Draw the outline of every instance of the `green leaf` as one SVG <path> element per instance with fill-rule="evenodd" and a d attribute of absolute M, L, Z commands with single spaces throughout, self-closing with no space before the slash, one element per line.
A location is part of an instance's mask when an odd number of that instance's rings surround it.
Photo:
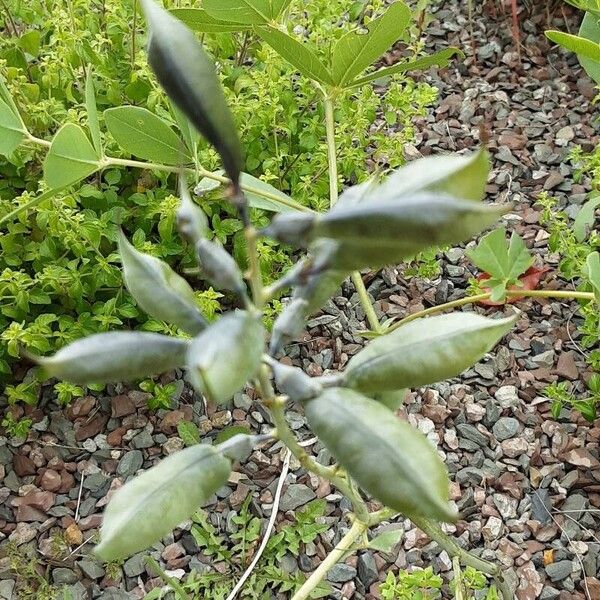
<path fill-rule="evenodd" d="M 395 530 L 388 531 L 381 534 L 372 539 L 369 543 L 369 548 L 385 553 L 391 553 L 395 547 L 399 544 L 404 536 L 404 529 L 393 529 Z"/>
<path fill-rule="evenodd" d="M 600 193 L 587 201 L 582 207 L 576 217 L 573 226 L 573 232 L 578 242 L 582 242 L 585 241 L 593 229 L 593 226 L 595 222 L 595 213 L 598 207 L 600 207 Z"/>
<path fill-rule="evenodd" d="M 2 100 L 0 100 L 0 155 L 10 155 L 21 143 L 27 133 L 19 117 L 11 109 L 11 107 Z"/>
<path fill-rule="evenodd" d="M 563 405 L 562 401 L 559 399 L 554 399 L 551 404 L 551 412 L 552 416 L 555 420 L 559 418 L 562 411 Z"/>
<path fill-rule="evenodd" d="M 174 324 L 192 335 L 198 334 L 206 327 L 207 323 L 197 306 L 194 293 L 187 281 L 173 271 L 168 264 L 155 257 L 139 252 L 127 239 L 121 231 L 119 237 L 119 250 L 122 262 L 124 280 L 128 290 L 142 309 L 154 318 Z"/>
<path fill-rule="evenodd" d="M 455 521 L 457 512 L 448 505 L 449 488 L 448 475 L 444 465 L 436 450 L 424 435 L 405 422 L 394 417 L 386 407 L 349 389 L 329 388 L 319 396 L 304 403 L 305 413 L 310 427 L 339 463 L 360 486 L 383 504 L 408 516 L 419 515 L 443 521 Z"/>
<path fill-rule="evenodd" d="M 518 278 L 531 266 L 534 260 L 522 239 L 519 235 L 513 232 L 509 243 L 506 241 L 506 229 L 502 227 L 491 232 L 482 238 L 476 248 L 467 250 L 466 254 L 477 267 L 491 276 L 491 280 L 486 280 L 486 286 L 493 287 L 493 279 L 502 284 L 505 288 L 518 282 Z M 494 302 L 500 300 L 503 296 L 499 298 L 494 298 Z"/>
<path fill-rule="evenodd" d="M 596 62 L 600 61 L 600 45 L 583 37 L 555 30 L 545 31 L 547 37 L 552 41 L 566 49 L 571 51 L 582 57 L 587 58 Z"/>
<path fill-rule="evenodd" d="M 88 120 L 88 126 L 90 131 L 92 142 L 98 156 L 101 156 L 103 152 L 96 100 L 94 84 L 92 76 L 92 70 L 88 69 L 86 77 L 85 94 L 85 101 Z"/>
<path fill-rule="evenodd" d="M 348 32 L 339 39 L 333 49 L 331 73 L 333 85 L 340 87 L 344 87 L 388 50 L 397 41 L 401 38 L 411 19 L 411 13 L 409 8 L 404 2 L 398 1 L 391 4 L 382 16 L 373 20 L 366 26 L 368 33 L 360 33 L 356 31 Z"/>
<path fill-rule="evenodd" d="M 281 56 L 302 73 L 306 77 L 327 85 L 333 85 L 333 79 L 327 68 L 307 45 L 297 40 L 281 30 L 271 27 L 261 27 L 256 30 L 259 36 L 277 52 Z"/>
<path fill-rule="evenodd" d="M 596 410 L 596 403 L 592 400 L 582 400 L 573 402 L 573 407 L 581 413 L 581 414 L 588 422 L 593 423 L 596 419 L 597 415 Z"/>
<path fill-rule="evenodd" d="M 148 45 L 148 57 L 150 65 L 168 96 L 186 116 L 194 126 L 216 149 L 220 155 L 229 178 L 237 186 L 243 162 L 242 150 L 232 115 L 226 102 L 214 64 L 202 47 L 191 30 L 153 0 L 141 0 L 151 33 Z"/>
<path fill-rule="evenodd" d="M 202 33 L 211 33 L 234 32 L 246 30 L 250 26 L 236 23 L 231 23 L 214 18 L 205 10 L 197 8 L 184 8 L 180 9 L 171 9 L 170 13 L 183 22 L 188 27 L 194 31 Z"/>
<path fill-rule="evenodd" d="M 7 86 L 4 78 L 2 74 L 0 74 L 0 100 L 3 100 L 10 108 L 14 115 L 18 117 L 22 125 L 22 130 L 26 132 L 26 128 L 20 116 L 20 113 L 16 104 Z"/>
<path fill-rule="evenodd" d="M 237 435 L 248 435 L 252 432 L 250 430 L 247 426 L 241 425 L 233 425 L 220 430 L 215 439 L 215 442 L 219 444 L 226 442 L 232 438 Z"/>
<path fill-rule="evenodd" d="M 60 128 L 54 138 L 44 163 L 44 178 L 51 188 L 67 187 L 91 175 L 100 169 L 100 157 L 88 139 L 83 129 L 79 126 L 68 122 Z"/>
<path fill-rule="evenodd" d="M 344 374 L 344 385 L 365 393 L 370 393 L 424 386 L 456 376 L 477 362 L 512 328 L 518 317 L 492 319 L 473 313 L 456 312 L 449 314 L 414 320 L 372 341 L 350 360 Z"/>
<path fill-rule="evenodd" d="M 112 332 L 96 334 L 76 341 L 61 349 L 53 357 L 31 357 L 41 365 L 46 376 L 65 380 L 80 384 L 117 382 L 128 381 L 159 374 L 184 365 L 189 342 L 181 339 L 152 333 L 140 332 Z"/>
<path fill-rule="evenodd" d="M 192 446 L 201 442 L 201 437 L 200 432 L 196 424 L 191 421 L 182 421 L 177 424 L 177 429 L 178 435 L 182 440 L 186 446 Z"/>
<path fill-rule="evenodd" d="M 95 554 L 104 561 L 121 560 L 153 545 L 183 521 L 191 516 L 218 489 L 226 483 L 231 471 L 231 462 L 220 453 L 218 447 L 198 444 L 169 456 L 156 465 L 130 481 L 116 491 L 106 508 L 100 533 L 100 543 L 95 549 Z"/>
<path fill-rule="evenodd" d="M 596 13 L 586 12 L 579 30 L 579 35 L 595 43 L 600 43 L 600 14 L 597 10 Z M 596 60 L 588 58 L 583 56 L 579 56 L 579 61 L 582 66 L 591 79 L 600 85 L 600 63 Z"/>
<path fill-rule="evenodd" d="M 230 23 L 237 23 L 247 25 L 263 25 L 277 18 L 280 8 L 290 2 L 274 1 L 272 0 L 203 0 L 203 7 L 210 16 L 216 19 Z"/>
<path fill-rule="evenodd" d="M 190 152 L 189 151 L 190 156 L 194 157 L 200 138 L 197 131 L 187 118 L 171 100 L 170 104 L 174 118 L 185 141 L 186 145 Z"/>
<path fill-rule="evenodd" d="M 592 252 L 587 256 L 585 268 L 586 274 L 593 288 L 596 300 L 600 304 L 600 252 Z"/>
<path fill-rule="evenodd" d="M 182 141 L 165 121 L 145 108 L 133 106 L 122 106 L 108 109 L 103 113 L 107 129 L 122 149 L 131 154 L 143 159 L 170 165 L 178 165 L 192 161 Z"/>
<path fill-rule="evenodd" d="M 188 353 L 188 371 L 192 384 L 198 392 L 203 394 L 212 401 L 219 403 L 227 401 L 237 392 L 241 390 L 246 382 L 255 375 L 260 366 L 263 354 L 265 333 L 259 318 L 245 311 L 236 311 L 221 318 L 193 340 Z"/>
<path fill-rule="evenodd" d="M 459 48 L 447 48 L 433 54 L 415 59 L 410 61 L 398 63 L 389 67 L 385 67 L 349 83 L 346 87 L 357 87 L 395 75 L 417 70 L 424 70 L 436 65 L 441 68 L 447 67 L 454 55 L 464 59 L 464 54 Z"/>

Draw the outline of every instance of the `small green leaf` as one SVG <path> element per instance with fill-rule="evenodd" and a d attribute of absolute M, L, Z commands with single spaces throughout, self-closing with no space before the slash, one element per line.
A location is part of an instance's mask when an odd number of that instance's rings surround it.
<path fill-rule="evenodd" d="M 222 455 L 217 447 L 201 444 L 197 444 L 169 456 L 156 465 L 130 481 L 116 491 L 106 508 L 100 533 L 100 543 L 95 549 L 95 554 L 104 561 L 122 560 L 153 545 L 183 521 L 191 516 L 218 489 L 226 483 L 231 471 L 230 461 Z"/>
<path fill-rule="evenodd" d="M 393 529 L 395 530 L 388 531 L 381 534 L 372 539 L 369 543 L 369 548 L 385 553 L 391 553 L 394 549 L 401 541 L 404 536 L 404 530 L 400 529 Z"/>
<path fill-rule="evenodd" d="M 464 59 L 464 54 L 459 48 L 447 48 L 432 54 L 405 62 L 401 62 L 391 66 L 380 69 L 363 77 L 356 79 L 346 86 L 350 88 L 358 87 L 374 81 L 378 81 L 396 74 L 400 74 L 417 70 L 424 70 L 434 66 L 442 68 L 447 67 L 454 55 Z"/>
<path fill-rule="evenodd" d="M 249 25 L 263 25 L 276 19 L 283 7 L 290 1 L 274 0 L 203 0 L 203 7 L 210 16 L 221 21 Z"/>
<path fill-rule="evenodd" d="M 43 369 L 45 375 L 81 384 L 129 381 L 159 374 L 184 365 L 189 342 L 176 338 L 147 332 L 112 332 L 92 335 L 72 343 L 60 350 L 52 357 L 32 357 Z"/>
<path fill-rule="evenodd" d="M 573 401 L 573 407 L 581 413 L 581 414 L 588 422 L 593 423 L 596 419 L 597 415 L 595 402 L 592 400 L 583 400 L 579 401 Z"/>
<path fill-rule="evenodd" d="M 216 444 L 222 444 L 230 440 L 234 437 L 238 435 L 242 435 L 247 436 L 251 433 L 249 427 L 242 425 L 233 425 L 220 430 L 215 439 Z"/>
<path fill-rule="evenodd" d="M 11 109 L 10 106 L 0 99 L 0 155 L 10 155 L 21 143 L 25 136 L 26 132 L 20 119 Z"/>
<path fill-rule="evenodd" d="M 297 40 L 281 30 L 271 27 L 262 27 L 257 29 L 257 34 L 281 56 L 302 73 L 306 77 L 327 85 L 333 85 L 332 77 L 327 68 L 308 45 Z"/>
<path fill-rule="evenodd" d="M 168 264 L 155 257 L 139 252 L 127 239 L 121 231 L 119 237 L 119 247 L 123 268 L 123 277 L 128 290 L 142 309 L 152 317 L 174 324 L 192 335 L 196 335 L 206 327 L 207 323 L 197 306 L 194 293 L 187 281 L 173 271 Z"/>
<path fill-rule="evenodd" d="M 196 424 L 191 421 L 182 421 L 177 424 L 177 429 L 178 435 L 182 440 L 186 446 L 192 446 L 201 442 L 201 437 L 200 432 Z"/>
<path fill-rule="evenodd" d="M 575 53 L 579 56 L 592 60 L 595 62 L 600 62 L 600 45 L 583 37 L 555 30 L 551 30 L 544 32 L 550 40 L 568 50 Z"/>
<path fill-rule="evenodd" d="M 388 50 L 397 41 L 401 38 L 410 21 L 411 15 L 409 7 L 403 2 L 398 1 L 391 4 L 382 16 L 371 21 L 366 27 L 368 32 L 363 34 L 356 31 L 350 31 L 339 39 L 333 49 L 331 74 L 333 85 L 340 87 L 344 87 Z"/>
<path fill-rule="evenodd" d="M 584 38 L 596 44 L 600 43 L 600 14 L 597 9 L 596 12 L 586 12 L 579 30 L 579 35 Z M 580 63 L 590 78 L 600 85 L 600 61 L 585 57 L 580 55 L 578 58 Z"/>
<path fill-rule="evenodd" d="M 573 231 L 578 242 L 582 242 L 585 241 L 593 229 L 594 224 L 596 219 L 595 214 L 596 210 L 600 207 L 600 194 L 591 198 L 582 206 L 575 219 L 573 226 Z"/>
<path fill-rule="evenodd" d="M 92 70 L 88 69 L 86 77 L 85 92 L 85 102 L 88 120 L 88 127 L 90 131 L 92 142 L 95 150 L 98 156 L 101 156 L 103 151 L 101 137 L 94 84 L 92 74 Z"/>
<path fill-rule="evenodd" d="M 589 279 L 594 291 L 596 302 L 600 304 L 600 252 L 592 252 L 587 256 L 585 269 L 587 278 Z"/>
<path fill-rule="evenodd" d="M 559 399 L 554 399 L 551 404 L 551 411 L 552 417 L 557 420 L 560 416 L 563 406 L 563 402 Z"/>
<path fill-rule="evenodd" d="M 183 8 L 179 9 L 171 9 L 170 12 L 192 30 L 202 33 L 217 33 L 242 31 L 249 28 L 249 25 L 245 25 L 237 23 L 232 23 L 220 20 L 213 17 L 205 10 L 198 8 Z"/>
<path fill-rule="evenodd" d="M 418 319 L 408 323 L 372 341 L 349 361 L 344 376 L 344 385 L 365 393 L 369 393 L 419 387 L 457 376 L 482 358 L 513 326 L 517 317 L 510 317 L 502 319 L 490 319 L 474 313 L 455 313 Z"/>
<path fill-rule="evenodd" d="M 60 128 L 54 138 L 44 163 L 44 177 L 50 188 L 66 187 L 86 178 L 100 169 L 100 156 L 89 141 L 83 129 L 79 126 L 72 123 L 67 123 Z"/>
<path fill-rule="evenodd" d="M 107 129 L 122 149 L 131 154 L 140 158 L 170 165 L 180 165 L 192 160 L 182 141 L 165 121 L 145 108 L 133 106 L 122 106 L 108 109 L 103 113 Z"/>

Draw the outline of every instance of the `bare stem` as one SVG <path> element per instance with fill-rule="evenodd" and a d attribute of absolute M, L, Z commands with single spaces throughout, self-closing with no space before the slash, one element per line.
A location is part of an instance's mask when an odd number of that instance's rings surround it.
<path fill-rule="evenodd" d="M 249 263 L 248 278 L 251 287 L 253 303 L 257 310 L 261 311 L 264 305 L 265 299 L 262 276 L 258 254 L 257 245 L 257 234 L 256 230 L 251 224 L 245 227 L 244 232 L 247 244 L 248 261 Z"/>
<path fill-rule="evenodd" d="M 359 296 L 360 301 L 365 313 L 368 322 L 371 329 L 378 333 L 382 331 L 380 323 L 370 299 L 366 288 L 359 272 L 352 272 L 351 279 Z"/>

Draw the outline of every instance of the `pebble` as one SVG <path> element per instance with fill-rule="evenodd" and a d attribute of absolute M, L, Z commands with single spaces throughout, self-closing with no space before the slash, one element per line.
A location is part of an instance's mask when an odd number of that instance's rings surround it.
<path fill-rule="evenodd" d="M 501 417 L 493 426 L 492 431 L 497 440 L 501 442 L 515 436 L 519 430 L 520 425 L 517 419 L 510 417 Z"/>

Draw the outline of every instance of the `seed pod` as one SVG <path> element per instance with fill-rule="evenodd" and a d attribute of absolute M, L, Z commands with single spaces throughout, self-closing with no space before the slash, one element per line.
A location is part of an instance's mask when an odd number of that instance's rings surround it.
<path fill-rule="evenodd" d="M 402 406 L 408 392 L 407 388 L 406 389 L 394 390 L 381 392 L 373 396 L 372 398 L 392 411 L 395 411 Z M 342 381 L 339 385 L 343 385 Z"/>
<path fill-rule="evenodd" d="M 202 238 L 196 245 L 196 252 L 199 264 L 207 278 L 216 288 L 233 291 L 240 295 L 246 294 L 246 287 L 241 273 L 235 261 L 227 251 L 221 245 Z"/>
<path fill-rule="evenodd" d="M 221 318 L 193 340 L 187 354 L 187 364 L 191 382 L 195 389 L 213 401 L 219 403 L 229 400 L 259 370 L 264 346 L 264 330 L 259 318 L 245 311 L 236 311 Z"/>
<path fill-rule="evenodd" d="M 196 335 L 206 327 L 207 323 L 197 306 L 193 291 L 187 281 L 173 271 L 169 265 L 157 258 L 140 252 L 132 246 L 121 231 L 119 238 L 119 247 L 122 263 L 124 280 L 128 290 L 142 309 L 152 317 L 175 325 L 192 335 Z"/>
<path fill-rule="evenodd" d="M 180 191 L 181 203 L 177 213 L 177 224 L 181 235 L 191 243 L 196 244 L 205 236 L 208 231 L 208 220 L 204 212 L 193 202 L 188 189 L 182 179 L 180 186 Z"/>
<path fill-rule="evenodd" d="M 344 385 L 366 393 L 417 387 L 455 377 L 478 361 L 510 330 L 517 320 L 517 316 L 500 319 L 491 319 L 472 313 L 456 313 L 415 320 L 372 341 L 349 361 L 344 377 Z"/>
<path fill-rule="evenodd" d="M 219 489 L 226 484 L 231 471 L 231 461 L 222 455 L 218 447 L 202 444 L 198 444 L 170 455 L 155 466 L 136 477 L 117 490 L 106 508 L 100 532 L 100 543 L 95 550 L 95 554 L 104 561 L 122 560 L 153 545 L 191 515 Z"/>
<path fill-rule="evenodd" d="M 60 350 L 52 357 L 32 357 L 43 369 L 47 376 L 82 384 L 93 383 L 103 383 L 129 381 L 159 374 L 184 365 L 189 342 L 178 338 L 153 333 L 139 332 L 110 332 L 92 335 L 72 343 Z"/>
<path fill-rule="evenodd" d="M 276 362 L 272 362 L 271 366 L 274 376 L 276 385 L 280 392 L 286 395 L 293 401 L 301 401 L 313 398 L 322 392 L 322 387 L 316 378 L 309 377 L 301 369 Z"/>
<path fill-rule="evenodd" d="M 329 388 L 317 397 L 305 402 L 305 413 L 310 427 L 340 464 L 363 489 L 385 505 L 408 516 L 418 515 L 442 521 L 454 521 L 457 515 L 448 503 L 449 489 L 448 475 L 441 459 L 426 437 L 406 423 L 395 418 L 386 407 L 351 390 L 340 388 Z"/>
<path fill-rule="evenodd" d="M 148 56 L 149 62 L 160 83 L 170 98 L 203 136 L 216 148 L 222 159 L 225 170 L 237 188 L 242 167 L 242 152 L 238 136 L 231 113 L 228 107 L 213 63 L 201 46 L 192 32 L 180 21 L 152 0 L 142 0 L 142 4 L 150 29 L 150 35 L 148 45 Z"/>
<path fill-rule="evenodd" d="M 295 298 L 290 301 L 276 319 L 272 330 L 269 350 L 271 355 L 276 355 L 286 343 L 294 339 L 301 333 L 305 325 L 309 312 L 309 304 L 306 300 L 299 298 Z"/>

